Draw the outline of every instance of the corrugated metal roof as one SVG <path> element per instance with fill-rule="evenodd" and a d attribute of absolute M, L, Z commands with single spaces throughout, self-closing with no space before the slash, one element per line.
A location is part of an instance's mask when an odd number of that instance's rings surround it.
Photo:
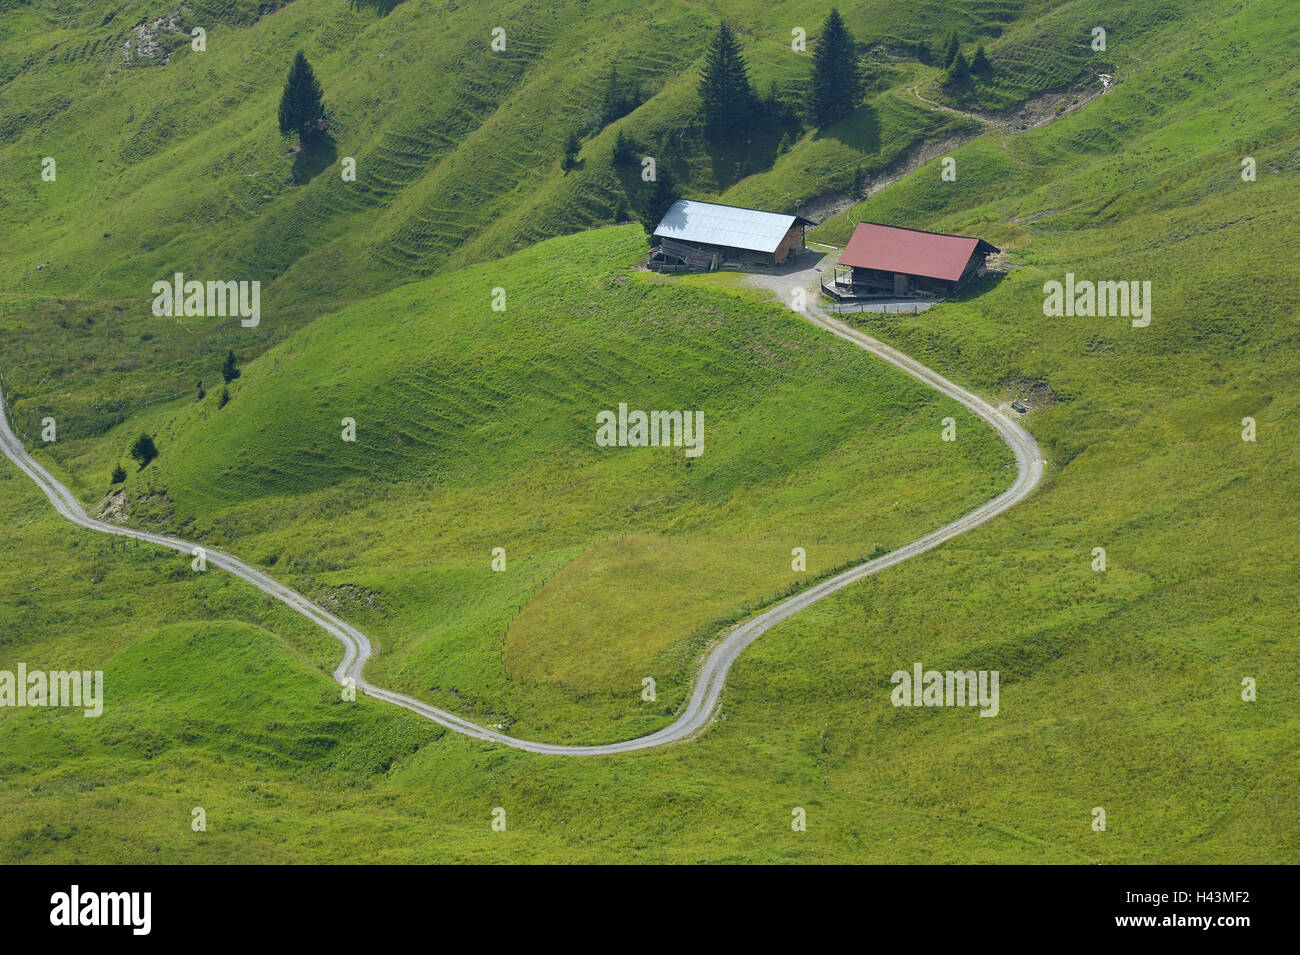
<path fill-rule="evenodd" d="M 857 226 L 839 261 L 842 265 L 929 277 L 949 281 L 956 281 L 960 279 L 973 253 L 980 247 L 986 252 L 997 252 L 996 248 L 978 238 L 956 236 L 863 222 Z"/>
<path fill-rule="evenodd" d="M 797 216 L 753 210 L 685 199 L 677 199 L 657 226 L 654 235 L 686 242 L 699 243 L 771 253 L 775 251 L 795 221 L 807 222 Z"/>

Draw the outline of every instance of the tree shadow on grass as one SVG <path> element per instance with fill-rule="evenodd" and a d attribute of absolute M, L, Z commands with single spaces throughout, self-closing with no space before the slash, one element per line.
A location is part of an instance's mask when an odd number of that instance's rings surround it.
<path fill-rule="evenodd" d="M 350 0 L 349 5 L 353 10 L 359 11 L 365 9 L 375 10 L 380 16 L 384 16 L 391 12 L 395 7 L 401 4 L 405 0 Z"/>
<path fill-rule="evenodd" d="M 755 122 L 719 137 L 702 136 L 702 146 L 711 163 L 711 172 L 718 191 L 722 192 L 749 175 L 770 170 L 775 163 L 782 138 L 787 135 L 794 139 L 800 134 L 800 126 L 797 117 L 791 115 L 765 115 L 761 113 L 755 116 Z"/>
<path fill-rule="evenodd" d="M 327 133 L 319 133 L 303 142 L 300 149 L 296 154 L 291 174 L 293 184 L 298 185 L 307 183 L 333 164 L 337 159 L 337 148 L 335 140 Z"/>
<path fill-rule="evenodd" d="M 978 298 L 994 290 L 1006 276 L 1006 271 L 994 270 L 990 269 L 985 275 L 972 281 L 958 293 L 946 296 L 946 301 L 953 302 L 964 302 Z"/>
<path fill-rule="evenodd" d="M 815 139 L 833 139 L 849 147 L 868 154 L 878 153 L 880 149 L 880 126 L 876 111 L 871 105 L 864 103 L 846 117 L 817 131 Z"/>

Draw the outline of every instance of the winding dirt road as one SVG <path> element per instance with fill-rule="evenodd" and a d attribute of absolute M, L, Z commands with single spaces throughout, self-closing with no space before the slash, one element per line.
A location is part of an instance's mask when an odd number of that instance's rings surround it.
<path fill-rule="evenodd" d="M 1027 497 L 1042 480 L 1044 463 L 1035 440 L 1019 422 L 905 354 L 850 327 L 810 304 L 801 315 L 813 324 L 869 352 L 956 401 L 993 427 L 1014 451 L 1018 475 L 1007 491 L 961 518 L 903 547 L 839 574 L 785 600 L 732 630 L 712 648 L 695 680 L 689 700 L 675 722 L 653 733 L 621 742 L 597 745 L 558 745 L 519 739 L 481 726 L 416 699 L 367 683 L 361 673 L 373 650 L 365 634 L 259 570 L 221 551 L 204 549 L 208 562 L 228 571 L 305 616 L 344 644 L 344 656 L 333 676 L 344 687 L 351 681 L 365 694 L 405 708 L 458 733 L 534 753 L 573 756 L 600 756 L 648 749 L 690 739 L 708 727 L 718 707 L 728 670 L 745 648 L 765 632 L 801 610 L 862 579 L 922 553 L 983 524 Z M 0 391 L 0 450 L 46 494 L 60 515 L 75 524 L 99 532 L 138 539 L 191 555 L 198 545 L 180 539 L 112 524 L 90 517 L 69 490 L 32 458 L 14 433 Z"/>

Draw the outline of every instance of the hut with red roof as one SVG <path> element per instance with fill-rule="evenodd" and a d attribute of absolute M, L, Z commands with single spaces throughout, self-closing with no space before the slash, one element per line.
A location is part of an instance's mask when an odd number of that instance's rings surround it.
<path fill-rule="evenodd" d="M 837 300 L 872 297 L 932 297 L 952 294 L 987 272 L 986 257 L 1001 251 L 983 239 L 930 232 L 866 222 L 858 224 L 834 271 L 833 278 L 822 287 Z"/>

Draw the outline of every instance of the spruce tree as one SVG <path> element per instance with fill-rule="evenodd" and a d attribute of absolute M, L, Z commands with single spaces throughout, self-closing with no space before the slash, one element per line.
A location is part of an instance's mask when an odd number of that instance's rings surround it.
<path fill-rule="evenodd" d="M 734 131 L 751 118 L 756 98 L 749 81 L 745 63 L 738 44 L 730 28 L 723 22 L 707 51 L 699 88 L 701 115 L 707 135 L 718 137 Z"/>
<path fill-rule="evenodd" d="M 959 55 L 960 45 L 956 31 L 954 30 L 949 35 L 940 65 L 946 69 L 952 66 L 955 59 Z"/>
<path fill-rule="evenodd" d="M 224 380 L 227 384 L 240 377 L 241 372 L 237 366 L 237 361 L 232 348 L 228 354 L 223 364 L 221 372 Z"/>
<path fill-rule="evenodd" d="M 985 76 L 992 74 L 992 67 L 990 62 L 987 57 L 984 47 L 981 43 L 977 48 L 970 65 L 970 71 L 974 74 Z"/>
<path fill-rule="evenodd" d="M 314 136 L 318 130 L 318 122 L 324 115 L 321 88 L 303 52 L 298 50 L 288 75 L 279 106 L 279 128 L 282 134 L 296 133 L 303 142 Z"/>
<path fill-rule="evenodd" d="M 606 86 L 601 108 L 601 125 L 607 125 L 632 111 L 636 106 L 636 98 L 634 93 L 630 91 L 618 74 L 616 67 L 611 67 Z"/>
<path fill-rule="evenodd" d="M 621 104 L 621 91 L 616 67 L 611 67 L 608 79 L 603 105 L 603 119 L 606 124 L 618 117 Z"/>
<path fill-rule="evenodd" d="M 970 74 L 968 66 L 965 59 L 959 51 L 948 71 L 946 78 L 946 83 L 953 86 L 960 86 L 969 82 L 970 78 Z"/>
<path fill-rule="evenodd" d="M 660 165 L 657 169 L 656 180 L 651 188 L 642 192 L 638 215 L 647 234 L 652 234 L 673 203 L 678 197 L 676 183 L 667 165 Z"/>
<path fill-rule="evenodd" d="M 865 169 L 859 164 L 855 169 L 851 193 L 851 197 L 855 199 L 862 199 L 866 198 L 867 177 Z"/>
<path fill-rule="evenodd" d="M 814 53 L 812 85 L 812 107 L 814 119 L 818 126 L 824 126 L 843 118 L 854 110 L 862 96 L 862 86 L 854 40 L 845 26 L 837 9 L 833 8 L 823 25 L 822 34 Z"/>
<path fill-rule="evenodd" d="M 580 142 L 576 133 L 571 132 L 565 146 L 563 165 L 566 170 L 573 168 L 576 164 L 580 148 Z"/>
<path fill-rule="evenodd" d="M 624 130 L 620 129 L 617 135 L 613 151 L 613 160 L 616 165 L 626 165 L 635 161 L 636 144 L 632 137 Z"/>

